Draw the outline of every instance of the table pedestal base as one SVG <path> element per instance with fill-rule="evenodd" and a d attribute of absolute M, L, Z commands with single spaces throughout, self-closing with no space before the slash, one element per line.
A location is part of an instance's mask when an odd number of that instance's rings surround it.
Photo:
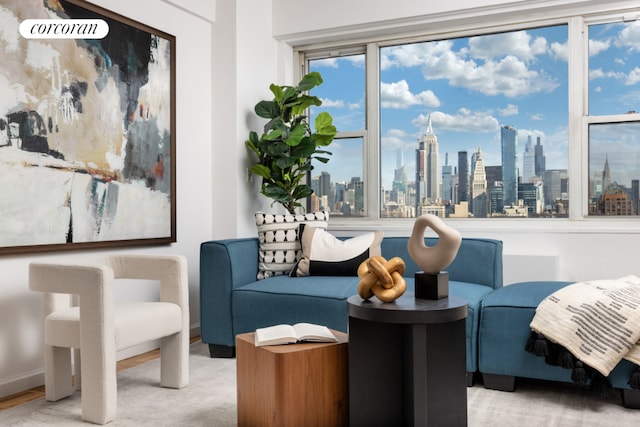
<path fill-rule="evenodd" d="M 422 324 L 399 324 L 376 322 L 349 317 L 349 374 L 350 426 L 386 426 L 403 424 L 409 426 L 467 426 L 467 407 L 465 325 L 464 319 L 444 323 Z"/>

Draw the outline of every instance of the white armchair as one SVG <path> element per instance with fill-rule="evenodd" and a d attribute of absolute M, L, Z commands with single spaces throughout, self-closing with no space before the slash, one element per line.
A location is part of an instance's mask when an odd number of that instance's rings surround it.
<path fill-rule="evenodd" d="M 44 293 L 45 392 L 47 401 L 55 401 L 71 395 L 74 391 L 72 376 L 71 349 L 75 349 L 75 388 L 81 389 L 82 419 L 97 424 L 105 424 L 115 419 L 117 403 L 116 352 L 151 340 L 161 339 L 161 386 L 180 389 L 188 385 L 189 329 L 188 282 L 186 259 L 181 256 L 116 255 L 108 257 L 105 265 L 81 265 L 42 263 L 31 263 L 29 269 L 29 289 Z M 160 285 L 160 301 L 114 303 L 114 281 L 121 278 L 157 280 Z"/>

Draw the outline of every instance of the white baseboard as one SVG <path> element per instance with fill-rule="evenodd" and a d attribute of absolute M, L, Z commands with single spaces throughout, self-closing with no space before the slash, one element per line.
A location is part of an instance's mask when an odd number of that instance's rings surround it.
<path fill-rule="evenodd" d="M 13 377 L 5 378 L 0 381 L 0 399 L 9 396 L 40 386 L 44 385 L 44 368 Z M 118 361 L 147 352 L 159 348 L 159 340 L 149 342 L 123 350 L 117 353 L 117 359 Z M 200 326 L 197 325 L 190 328 L 190 337 L 200 336 Z"/>
<path fill-rule="evenodd" d="M 7 378 L 4 382 L 0 384 L 0 398 L 9 396 L 34 388 L 44 385 L 44 373 L 42 369 L 35 372 L 30 372 L 18 377 Z"/>

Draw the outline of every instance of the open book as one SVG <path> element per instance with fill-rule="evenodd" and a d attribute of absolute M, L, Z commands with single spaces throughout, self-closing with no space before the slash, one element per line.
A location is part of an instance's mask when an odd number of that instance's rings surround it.
<path fill-rule="evenodd" d="M 294 325 L 281 324 L 269 327 L 261 328 L 256 329 L 255 340 L 255 345 L 259 346 L 288 344 L 306 341 L 309 342 L 339 342 L 335 336 L 326 326 L 307 323 L 298 323 Z"/>

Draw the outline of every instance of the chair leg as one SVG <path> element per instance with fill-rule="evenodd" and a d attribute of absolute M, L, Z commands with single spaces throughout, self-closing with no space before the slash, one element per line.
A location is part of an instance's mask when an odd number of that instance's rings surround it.
<path fill-rule="evenodd" d="M 69 396 L 73 393 L 71 357 L 71 349 L 46 345 L 44 346 L 45 386 L 45 392 L 46 400 L 51 401 L 56 401 Z"/>
<path fill-rule="evenodd" d="M 188 331 L 184 331 L 163 338 L 161 339 L 160 352 L 161 376 L 161 386 L 164 387 L 180 389 L 188 385 L 189 379 L 189 338 Z"/>
<path fill-rule="evenodd" d="M 82 386 L 81 398 L 82 406 L 82 420 L 98 424 L 105 424 L 114 420 L 116 416 L 117 404 L 117 390 L 116 357 L 115 351 L 105 353 L 101 355 L 92 354 L 92 351 L 80 351 Z"/>

